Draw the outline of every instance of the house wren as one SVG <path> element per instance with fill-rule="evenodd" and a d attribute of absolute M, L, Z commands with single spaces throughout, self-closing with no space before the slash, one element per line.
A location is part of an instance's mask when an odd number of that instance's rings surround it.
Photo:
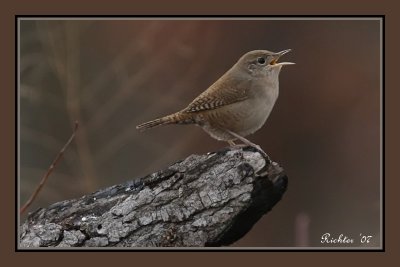
<path fill-rule="evenodd" d="M 243 55 L 234 66 L 213 84 L 196 98 L 184 109 L 170 115 L 144 123 L 135 127 L 140 130 L 143 130 L 166 124 L 194 124 L 200 126 L 204 130 L 212 137 L 221 141 L 227 141 L 231 146 L 235 146 L 234 140 L 239 140 L 262 151 L 259 146 L 255 145 L 244 137 L 253 133 L 262 127 L 269 115 L 278 97 L 279 89 L 279 85 L 278 76 L 283 65 L 295 64 L 290 62 L 277 62 L 280 57 L 290 51 L 290 49 L 276 53 L 265 50 L 259 50 L 251 51 Z"/>

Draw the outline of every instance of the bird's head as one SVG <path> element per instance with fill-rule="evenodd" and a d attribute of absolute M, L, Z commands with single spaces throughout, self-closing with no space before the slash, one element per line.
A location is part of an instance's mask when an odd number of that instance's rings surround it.
<path fill-rule="evenodd" d="M 282 66 L 296 64 L 291 62 L 278 62 L 279 58 L 285 54 L 291 51 L 291 49 L 287 49 L 277 53 L 265 50 L 257 50 L 251 51 L 243 55 L 236 64 L 236 68 L 237 67 L 244 70 L 252 76 L 258 78 L 264 78 L 266 77 L 277 78 Z"/>

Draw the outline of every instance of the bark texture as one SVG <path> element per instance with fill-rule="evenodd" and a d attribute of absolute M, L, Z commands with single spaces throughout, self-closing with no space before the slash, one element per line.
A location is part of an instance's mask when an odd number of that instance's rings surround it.
<path fill-rule="evenodd" d="M 20 227 L 20 248 L 27 248 L 47 246 L 52 247 L 162 247 L 170 246 L 183 247 L 223 246 L 231 244 L 247 233 L 255 223 L 279 201 L 286 189 L 288 180 L 282 168 L 276 163 L 271 163 L 259 152 L 249 147 L 244 148 L 231 148 L 203 155 L 192 155 L 181 161 L 175 163 L 165 169 L 141 178 L 107 188 L 77 199 L 63 201 L 54 204 L 45 209 L 40 209 L 32 213 Z"/>

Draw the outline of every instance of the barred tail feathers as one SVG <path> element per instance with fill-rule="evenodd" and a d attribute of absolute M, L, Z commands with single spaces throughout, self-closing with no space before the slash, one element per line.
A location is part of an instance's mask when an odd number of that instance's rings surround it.
<path fill-rule="evenodd" d="M 160 118 L 141 124 L 137 126 L 136 125 L 136 129 L 143 131 L 152 128 L 163 125 L 172 124 L 190 124 L 195 122 L 193 118 L 190 114 L 180 113 L 182 112 L 178 112 L 173 114 Z"/>

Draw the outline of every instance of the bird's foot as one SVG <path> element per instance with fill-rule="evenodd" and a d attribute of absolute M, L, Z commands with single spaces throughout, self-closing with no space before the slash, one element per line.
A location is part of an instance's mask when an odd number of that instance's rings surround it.
<path fill-rule="evenodd" d="M 242 148 L 246 146 L 250 146 L 254 148 L 262 154 L 269 162 L 270 163 L 272 163 L 272 161 L 268 155 L 266 153 L 259 145 L 255 144 L 243 137 L 229 130 L 227 130 L 232 136 L 243 142 L 243 144 L 238 145 L 234 143 L 234 141 L 233 140 L 229 140 L 228 143 L 229 143 L 231 147 L 238 147 Z"/>
<path fill-rule="evenodd" d="M 229 144 L 231 148 L 243 148 L 248 146 L 249 145 L 244 143 L 238 144 L 237 144 L 232 140 L 230 140 L 226 142 L 230 143 Z"/>

